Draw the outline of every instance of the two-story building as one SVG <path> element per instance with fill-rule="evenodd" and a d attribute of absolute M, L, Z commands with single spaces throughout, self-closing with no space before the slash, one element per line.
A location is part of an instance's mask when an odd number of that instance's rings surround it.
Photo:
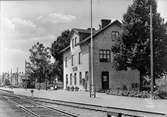
<path fill-rule="evenodd" d="M 116 43 L 114 42 L 117 41 L 121 39 L 122 29 L 122 24 L 117 20 L 111 22 L 111 20 L 105 19 L 102 20 L 101 28 L 98 30 L 93 30 L 93 75 L 93 79 L 95 86 L 96 90 L 106 89 L 113 88 L 121 88 L 125 86 L 128 88 L 135 84 L 139 84 L 140 82 L 140 78 L 139 80 L 140 75 L 138 70 L 117 71 L 114 69 L 113 62 L 113 56 L 114 56 L 111 50 L 112 46 Z M 64 90 L 68 87 L 73 87 L 71 86 L 77 87 L 81 90 L 89 90 L 89 88 L 91 83 L 90 74 L 91 69 L 90 71 L 91 66 L 90 61 L 91 54 L 90 53 L 90 29 L 72 29 L 72 30 L 70 45 L 61 51 L 63 55 L 63 64 L 64 86 Z"/>

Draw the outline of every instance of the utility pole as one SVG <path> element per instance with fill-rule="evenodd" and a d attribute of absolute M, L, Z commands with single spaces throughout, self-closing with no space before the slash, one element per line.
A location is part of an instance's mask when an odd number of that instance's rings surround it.
<path fill-rule="evenodd" d="M 28 84 L 27 79 L 27 75 L 26 71 L 27 67 L 27 63 L 25 59 L 25 87 L 27 91 L 27 82 Z"/>
<path fill-rule="evenodd" d="M 92 19 L 93 19 L 92 16 L 92 0 L 90 0 L 91 4 L 90 2 L 91 8 L 91 79 L 90 92 L 90 97 L 94 96 L 93 97 L 95 98 L 96 96 L 94 83 L 93 76 L 94 72 L 93 74 L 93 33 L 92 24 L 93 26 Z M 92 94 L 92 93 L 93 93 L 94 94 Z"/>
<path fill-rule="evenodd" d="M 19 68 L 17 67 L 16 80 L 16 84 L 18 87 L 18 82 L 19 72 Z"/>
<path fill-rule="evenodd" d="M 151 88 L 151 97 L 153 98 L 154 84 L 154 71 L 153 66 L 154 68 L 153 63 L 153 33 L 152 20 L 152 3 L 150 6 L 150 52 L 151 50 L 150 62 L 151 76 L 151 86 L 150 84 Z"/>

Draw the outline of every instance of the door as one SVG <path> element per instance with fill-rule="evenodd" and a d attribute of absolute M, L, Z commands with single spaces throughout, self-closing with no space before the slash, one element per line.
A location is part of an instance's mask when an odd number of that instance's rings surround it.
<path fill-rule="evenodd" d="M 85 84 L 84 88 L 85 86 L 85 90 L 88 90 L 88 82 L 89 78 L 88 75 L 88 71 L 86 71 L 85 74 Z"/>
<path fill-rule="evenodd" d="M 102 73 L 101 77 L 102 79 L 102 89 L 109 89 L 109 72 L 105 71 L 103 72 Z"/>

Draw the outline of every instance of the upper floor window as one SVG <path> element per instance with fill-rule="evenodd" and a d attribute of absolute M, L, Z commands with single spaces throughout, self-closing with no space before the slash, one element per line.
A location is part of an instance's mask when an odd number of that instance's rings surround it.
<path fill-rule="evenodd" d="M 72 48 L 74 48 L 75 44 L 74 39 L 72 39 Z"/>
<path fill-rule="evenodd" d="M 65 57 L 65 67 L 67 67 L 67 57 Z"/>
<path fill-rule="evenodd" d="M 72 48 L 74 48 L 76 46 L 77 42 L 77 37 L 76 37 L 72 39 Z"/>
<path fill-rule="evenodd" d="M 112 31 L 111 36 L 112 40 L 114 41 L 119 39 L 120 37 L 119 32 L 117 31 Z"/>
<path fill-rule="evenodd" d="M 77 37 L 73 38 L 75 39 L 75 47 L 77 43 Z"/>
<path fill-rule="evenodd" d="M 71 64 L 73 67 L 74 62 L 73 64 L 74 59 L 73 61 L 74 58 L 74 55 L 72 55 L 71 58 Z"/>
<path fill-rule="evenodd" d="M 100 63 L 101 62 L 110 62 L 111 57 L 111 53 L 109 49 L 100 49 L 99 54 Z"/>
<path fill-rule="evenodd" d="M 81 52 L 79 52 L 78 55 L 78 63 L 81 64 Z"/>

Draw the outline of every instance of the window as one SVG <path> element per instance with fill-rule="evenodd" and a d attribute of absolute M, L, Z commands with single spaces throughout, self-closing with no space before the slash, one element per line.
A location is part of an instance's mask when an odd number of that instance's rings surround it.
<path fill-rule="evenodd" d="M 88 81 L 88 71 L 86 71 L 85 74 L 85 80 Z"/>
<path fill-rule="evenodd" d="M 66 74 L 66 85 L 68 85 L 68 74 Z"/>
<path fill-rule="evenodd" d="M 70 85 L 72 85 L 72 74 L 70 74 Z"/>
<path fill-rule="evenodd" d="M 74 56 L 73 54 L 71 57 L 71 64 L 73 67 L 73 62 Z"/>
<path fill-rule="evenodd" d="M 111 53 L 109 49 L 100 49 L 99 54 L 100 62 L 110 62 L 111 57 Z"/>
<path fill-rule="evenodd" d="M 67 67 L 67 57 L 65 57 L 65 67 Z"/>
<path fill-rule="evenodd" d="M 81 64 L 81 53 L 80 51 L 78 55 L 79 59 L 78 57 L 79 61 L 78 59 L 79 64 Z"/>
<path fill-rule="evenodd" d="M 82 84 L 82 72 L 79 72 L 79 73 L 80 85 Z"/>
<path fill-rule="evenodd" d="M 75 44 L 75 40 L 73 38 L 72 40 L 72 48 L 74 48 Z"/>
<path fill-rule="evenodd" d="M 77 37 L 75 37 L 75 47 L 77 43 Z"/>
<path fill-rule="evenodd" d="M 77 81 L 76 78 L 77 80 L 77 75 L 78 74 L 74 73 L 74 84 L 75 86 Z"/>
<path fill-rule="evenodd" d="M 119 32 L 117 31 L 112 31 L 111 37 L 113 41 L 118 40 L 120 36 L 119 37 Z"/>
<path fill-rule="evenodd" d="M 76 46 L 77 42 L 77 37 L 76 37 L 72 39 L 72 48 L 74 48 Z"/>

